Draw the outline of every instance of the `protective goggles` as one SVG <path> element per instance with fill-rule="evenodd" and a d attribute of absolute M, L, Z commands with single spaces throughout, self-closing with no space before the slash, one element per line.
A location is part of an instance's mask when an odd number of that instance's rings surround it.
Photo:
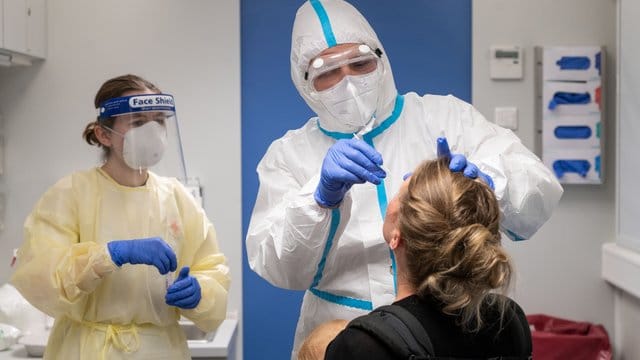
<path fill-rule="evenodd" d="M 368 46 L 364 44 L 355 44 L 351 47 L 347 47 L 342 51 L 319 56 L 311 60 L 309 66 L 305 75 L 305 79 L 309 86 L 310 90 L 320 92 L 331 88 L 337 84 L 346 76 L 356 76 L 369 74 L 382 66 L 380 59 L 382 53 L 379 49 L 373 50 Z"/>
<path fill-rule="evenodd" d="M 116 116 L 129 115 L 137 115 L 130 118 L 147 118 L 151 117 L 160 119 L 162 117 L 166 118 L 175 116 L 175 105 L 173 96 L 168 94 L 147 94 L 145 95 L 137 95 L 120 97 L 109 99 L 101 103 L 97 110 L 99 120 L 102 121 Z"/>

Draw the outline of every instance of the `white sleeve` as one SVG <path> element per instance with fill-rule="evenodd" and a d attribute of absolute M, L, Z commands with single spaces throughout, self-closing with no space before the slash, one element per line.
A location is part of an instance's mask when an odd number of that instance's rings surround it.
<path fill-rule="evenodd" d="M 489 122 L 473 106 L 453 97 L 449 97 L 454 108 L 449 108 L 450 114 L 457 114 L 459 121 L 449 121 L 444 127 L 452 152 L 461 152 L 482 171 L 492 177 L 502 213 L 501 229 L 513 240 L 529 239 L 550 217 L 553 210 L 562 196 L 563 190 L 553 173 L 542 163 L 538 157 L 525 147 L 513 132 Z"/>
<path fill-rule="evenodd" d="M 281 148 L 272 146 L 257 167 L 260 184 L 259 190 L 247 234 L 246 245 L 249 265 L 255 272 L 275 286 L 296 290 L 308 289 L 312 283 L 330 235 L 335 239 L 339 238 L 345 226 L 339 226 L 348 222 L 351 206 L 351 199 L 348 193 L 337 209 L 321 208 L 316 202 L 313 195 L 319 180 L 319 175 L 313 177 L 304 184 L 299 184 L 282 159 Z"/>

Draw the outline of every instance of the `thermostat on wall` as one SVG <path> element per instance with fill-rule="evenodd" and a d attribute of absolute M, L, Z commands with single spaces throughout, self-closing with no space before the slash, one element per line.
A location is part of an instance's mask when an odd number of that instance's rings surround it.
<path fill-rule="evenodd" d="M 493 79 L 522 79 L 523 75 L 523 51 L 521 47 L 517 46 L 492 46 L 490 49 L 490 77 Z"/>

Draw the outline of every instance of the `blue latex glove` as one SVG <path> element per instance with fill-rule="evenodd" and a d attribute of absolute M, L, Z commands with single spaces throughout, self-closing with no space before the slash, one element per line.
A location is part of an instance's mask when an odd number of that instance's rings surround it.
<path fill-rule="evenodd" d="M 198 305 L 201 299 L 201 289 L 197 279 L 189 275 L 189 267 L 183 267 L 180 271 L 179 275 L 175 282 L 167 289 L 167 293 L 165 299 L 166 304 L 185 309 L 193 309 Z"/>
<path fill-rule="evenodd" d="M 116 265 L 121 266 L 126 263 L 133 264 L 145 264 L 155 266 L 161 274 L 165 274 L 171 271 L 175 271 L 177 267 L 177 261 L 175 253 L 170 246 L 159 237 L 128 240 L 118 240 L 109 242 L 108 247 L 112 260 Z"/>
<path fill-rule="evenodd" d="M 382 157 L 375 149 L 363 141 L 355 139 L 343 139 L 336 142 L 328 151 L 323 162 L 321 172 L 320 181 L 314 194 L 315 199 L 320 206 L 331 207 L 335 207 L 342 201 L 346 193 L 353 184 L 369 182 L 377 185 L 386 177 L 386 173 L 380 166 L 383 162 Z"/>
<path fill-rule="evenodd" d="M 445 157 L 450 159 L 449 169 L 454 172 L 458 172 L 462 171 L 465 177 L 474 179 L 479 177 L 489 185 L 491 189 L 495 190 L 494 183 L 491 177 L 480 170 L 475 164 L 468 162 L 465 156 L 461 154 L 451 154 L 447 140 L 443 137 L 439 137 L 437 140 L 437 157 Z"/>

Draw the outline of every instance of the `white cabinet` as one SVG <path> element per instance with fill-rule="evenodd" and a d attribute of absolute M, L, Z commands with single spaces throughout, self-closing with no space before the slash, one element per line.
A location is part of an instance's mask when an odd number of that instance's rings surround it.
<path fill-rule="evenodd" d="M 2 0 L 0 0 L 0 49 L 3 48 L 4 42 L 4 28 L 3 23 L 4 15 L 3 8 L 4 8 Z"/>
<path fill-rule="evenodd" d="M 46 54 L 46 0 L 0 0 L 3 9 L 0 12 L 2 26 L 0 32 L 2 36 L 2 42 L 0 42 L 0 49 L 27 55 L 38 58 L 44 58 Z"/>
<path fill-rule="evenodd" d="M 27 25 L 26 0 L 4 0 L 3 22 L 4 34 L 4 49 L 18 52 L 25 53 L 27 48 Z"/>
<path fill-rule="evenodd" d="M 46 45 L 47 43 L 46 38 L 47 34 L 46 17 L 46 4 L 45 0 L 27 0 L 27 50 L 30 55 L 41 58 L 46 57 Z"/>

